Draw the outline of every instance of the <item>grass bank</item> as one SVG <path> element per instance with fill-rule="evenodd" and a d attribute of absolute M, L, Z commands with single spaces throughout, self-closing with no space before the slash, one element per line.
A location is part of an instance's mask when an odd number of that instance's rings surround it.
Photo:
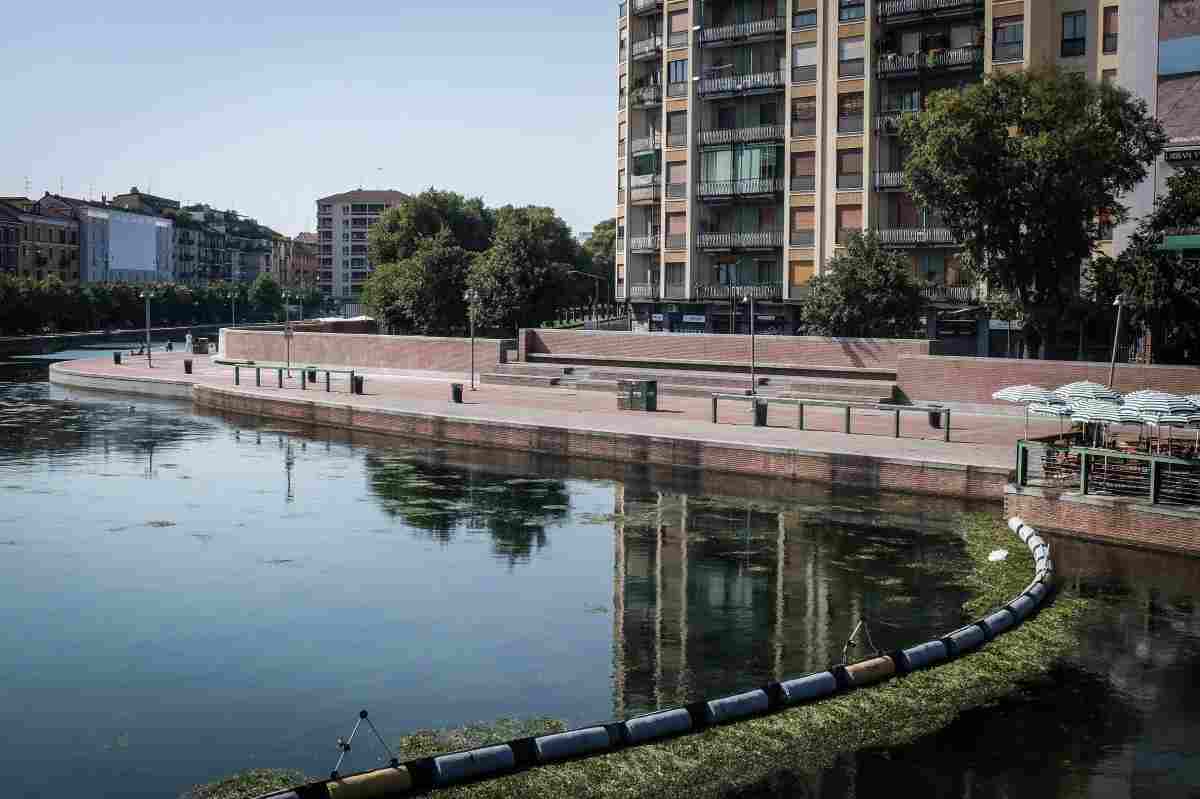
<path fill-rule="evenodd" d="M 687 794 L 691 797 L 723 797 L 763 783 L 781 772 L 813 774 L 831 765 L 838 754 L 908 743 L 949 725 L 961 712 L 993 702 L 1046 675 L 1075 644 L 1085 601 L 1061 594 L 1032 620 L 961 660 L 807 706 L 665 742 L 530 771 L 474 785 L 440 791 L 439 796 L 473 799 L 506 799 L 531 796 L 614 797 L 652 797 Z M 1011 599 L 1029 583 L 1033 572 L 1032 557 L 998 517 L 983 514 L 963 516 L 963 530 L 972 568 L 965 578 L 973 594 L 964 609 L 964 620 L 973 619 Z M 402 759 L 505 740 L 516 735 L 558 729 L 554 722 L 536 721 L 515 731 L 509 722 L 499 728 L 471 727 L 449 733 L 418 733 L 402 740 Z M 987 557 L 996 549 L 1008 549 L 1009 558 L 993 563 Z M 243 799 L 231 794 L 220 799 Z"/>

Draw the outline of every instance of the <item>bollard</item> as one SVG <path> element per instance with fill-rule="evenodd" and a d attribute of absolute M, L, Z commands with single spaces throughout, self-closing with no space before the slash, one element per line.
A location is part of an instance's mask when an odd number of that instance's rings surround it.
<path fill-rule="evenodd" d="M 945 418 L 944 441 L 948 443 L 950 442 L 951 424 L 951 413 L 949 409 L 945 409 Z"/>
<path fill-rule="evenodd" d="M 185 359 L 183 363 L 184 363 L 184 371 L 186 375 L 193 375 L 193 359 Z"/>
<path fill-rule="evenodd" d="M 284 385 L 283 372 L 285 371 L 282 369 L 277 369 L 277 378 L 278 386 L 281 390 Z"/>
<path fill-rule="evenodd" d="M 235 385 L 240 387 L 240 367 L 235 365 L 234 370 Z"/>
<path fill-rule="evenodd" d="M 327 369 L 325 372 L 325 390 L 328 394 L 331 390 L 331 378 L 330 373 Z M 315 379 L 315 370 L 314 372 L 314 381 Z"/>
<path fill-rule="evenodd" d="M 849 434 L 851 433 L 851 409 L 849 405 L 847 405 L 844 412 L 844 433 Z"/>
<path fill-rule="evenodd" d="M 365 376 L 352 376 L 352 378 L 354 385 L 355 393 L 362 396 L 365 392 Z"/>
<path fill-rule="evenodd" d="M 300 375 L 301 389 L 306 391 L 307 387 L 307 373 L 301 370 Z"/>
<path fill-rule="evenodd" d="M 894 412 L 894 438 L 900 438 L 901 424 L 901 411 L 897 408 Z"/>
<path fill-rule="evenodd" d="M 120 366 L 122 363 L 122 356 L 120 352 L 113 352 L 113 361 L 115 365 Z"/>
<path fill-rule="evenodd" d="M 308 381 L 315 385 L 318 379 L 317 370 L 315 369 L 308 369 Z"/>
<path fill-rule="evenodd" d="M 718 398 L 714 395 L 712 398 L 712 421 L 715 425 L 717 423 L 718 413 L 717 409 L 718 407 Z"/>
<path fill-rule="evenodd" d="M 805 429 L 805 410 L 803 402 L 798 403 L 798 429 L 802 431 Z"/>
<path fill-rule="evenodd" d="M 255 371 L 255 383 L 256 387 L 261 387 L 261 368 L 256 366 Z"/>
<path fill-rule="evenodd" d="M 455 404 L 463 404 L 463 384 L 459 383 L 451 383 L 451 401 Z"/>
<path fill-rule="evenodd" d="M 756 399 L 753 401 L 754 409 L 754 426 L 759 427 L 766 427 L 768 418 L 768 402 Z"/>

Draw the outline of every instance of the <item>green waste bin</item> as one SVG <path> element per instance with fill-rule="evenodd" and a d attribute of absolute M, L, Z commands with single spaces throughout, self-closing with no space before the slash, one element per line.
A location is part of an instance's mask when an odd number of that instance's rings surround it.
<path fill-rule="evenodd" d="M 121 365 L 122 361 L 122 354 L 119 352 L 113 352 L 113 361 L 115 365 Z"/>
<path fill-rule="evenodd" d="M 624 380 L 618 382 L 618 409 L 651 412 L 657 411 L 658 382 L 653 380 Z"/>
<path fill-rule="evenodd" d="M 193 374 L 193 359 L 184 359 L 184 370 L 186 375 L 189 375 Z"/>
<path fill-rule="evenodd" d="M 460 383 L 451 383 L 451 393 L 452 403 L 457 404 L 463 404 L 463 392 L 464 386 Z"/>
<path fill-rule="evenodd" d="M 754 402 L 754 426 L 759 427 L 766 427 L 768 416 L 768 402 L 756 399 Z"/>

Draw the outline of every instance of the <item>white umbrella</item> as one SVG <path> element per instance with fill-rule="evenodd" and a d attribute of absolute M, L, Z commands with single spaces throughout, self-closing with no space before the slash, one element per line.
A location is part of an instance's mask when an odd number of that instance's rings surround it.
<path fill-rule="evenodd" d="M 1094 400 L 1080 400 L 1072 404 L 1072 411 L 1071 418 L 1074 423 L 1107 425 L 1124 423 L 1121 407 L 1113 403 Z"/>
<path fill-rule="evenodd" d="M 1163 392 L 1153 391 L 1144 391 L 1131 394 L 1125 398 L 1124 405 L 1142 414 L 1153 414 L 1159 416 L 1171 416 L 1195 414 L 1200 410 L 1195 403 L 1183 397 Z"/>
<path fill-rule="evenodd" d="M 1114 402 L 1120 402 L 1122 397 L 1119 393 L 1104 385 L 1088 381 L 1082 381 L 1069 384 L 1056 389 L 1054 393 L 1064 400 L 1073 402 L 1079 400 L 1098 400 Z"/>
<path fill-rule="evenodd" d="M 1031 404 L 1028 408 L 1028 413 L 1037 416 L 1054 417 L 1060 419 L 1060 436 L 1062 433 L 1062 419 L 1072 416 L 1072 406 L 1064 404 Z"/>
<path fill-rule="evenodd" d="M 994 393 L 992 397 L 997 400 L 1026 405 L 1025 439 L 1029 437 L 1029 422 L 1030 406 L 1034 404 L 1051 405 L 1064 403 L 1064 399 L 1058 396 L 1053 392 L 1039 386 L 1026 384 L 1008 387 Z"/>

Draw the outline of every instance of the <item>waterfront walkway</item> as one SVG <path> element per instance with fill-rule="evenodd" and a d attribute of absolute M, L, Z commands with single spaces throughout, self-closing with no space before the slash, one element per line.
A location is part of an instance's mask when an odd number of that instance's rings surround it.
<path fill-rule="evenodd" d="M 55 382 L 64 382 L 71 375 L 112 381 L 111 389 L 119 390 L 130 381 L 169 384 L 186 393 L 189 385 L 219 389 L 224 396 L 238 395 L 261 409 L 263 400 L 335 406 L 347 410 L 408 414 L 486 425 L 585 432 L 614 436 L 666 438 L 749 451 L 786 450 L 836 459 L 859 458 L 951 469 L 979 469 L 993 474 L 996 483 L 1003 483 L 1014 464 L 1015 442 L 1025 434 L 1024 418 L 1003 414 L 954 412 L 950 443 L 942 442 L 942 431 L 931 428 L 924 414 L 902 414 L 901 439 L 892 437 L 893 416 L 886 412 L 854 410 L 852 435 L 841 433 L 842 411 L 815 407 L 806 410 L 806 431 L 797 430 L 795 409 L 784 406 L 772 407 L 769 428 L 752 427 L 751 403 L 721 403 L 719 424 L 711 424 L 711 401 L 704 397 L 660 396 L 658 413 L 618 412 L 614 395 L 604 392 L 480 384 L 477 391 L 466 390 L 464 405 L 450 403 L 450 382 L 463 382 L 463 376 L 431 372 L 404 372 L 368 369 L 359 372 L 367 378 L 364 396 L 350 396 L 346 379 L 335 381 L 333 394 L 324 392 L 322 383 L 301 392 L 298 369 L 282 390 L 276 387 L 275 370 L 264 370 L 262 388 L 255 387 L 253 370 L 242 369 L 241 386 L 234 386 L 232 367 L 213 365 L 207 357 L 194 357 L 195 374 L 184 375 L 181 353 L 155 355 L 153 368 L 148 368 L 143 358 L 128 358 L 120 367 L 107 360 L 75 361 L 57 365 Z M 1030 425 L 1031 435 L 1045 435 L 1058 431 L 1058 423 L 1039 420 Z"/>

